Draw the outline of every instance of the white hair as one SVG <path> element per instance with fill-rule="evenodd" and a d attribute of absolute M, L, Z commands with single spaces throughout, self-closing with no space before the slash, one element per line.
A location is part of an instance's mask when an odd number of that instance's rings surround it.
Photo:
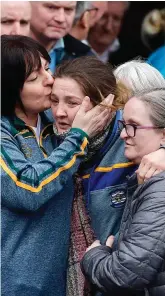
<path fill-rule="evenodd" d="M 145 103 L 149 109 L 152 122 L 156 126 L 165 128 L 165 81 L 163 77 L 158 70 L 145 62 L 139 60 L 135 61 L 127 62 L 117 67 L 114 73 L 117 81 L 121 81 L 125 84 L 130 88 L 132 92 L 131 96 L 135 96 Z"/>
<path fill-rule="evenodd" d="M 154 126 L 161 127 L 165 128 L 165 87 L 161 88 L 158 88 L 152 89 L 149 91 L 145 90 L 142 92 L 136 94 L 136 97 L 139 99 L 149 108 L 150 112 L 150 116 Z"/>
<path fill-rule="evenodd" d="M 76 10 L 75 16 L 73 24 L 74 26 L 77 22 L 88 9 L 89 11 L 92 7 L 92 2 L 88 1 L 77 1 Z"/>
<path fill-rule="evenodd" d="M 125 63 L 119 66 L 115 69 L 114 74 L 116 78 L 117 81 L 120 81 L 127 85 L 132 91 L 134 93 L 138 92 L 143 91 L 146 89 L 159 88 L 161 88 L 165 86 L 165 81 L 163 77 L 159 71 L 155 68 L 143 61 L 139 60 L 134 60 Z"/>

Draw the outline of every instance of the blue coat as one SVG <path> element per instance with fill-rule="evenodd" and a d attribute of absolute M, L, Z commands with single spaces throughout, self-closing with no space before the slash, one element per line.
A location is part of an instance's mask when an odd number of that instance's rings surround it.
<path fill-rule="evenodd" d="M 163 76 L 165 79 L 165 45 L 163 46 L 162 46 L 155 51 L 150 55 L 148 59 L 148 63 L 154 67 L 158 70 L 160 71 L 160 72 Z"/>

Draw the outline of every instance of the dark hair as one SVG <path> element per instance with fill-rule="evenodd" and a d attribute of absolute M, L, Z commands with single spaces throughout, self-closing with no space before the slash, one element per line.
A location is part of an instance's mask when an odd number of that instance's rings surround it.
<path fill-rule="evenodd" d="M 13 115 L 15 111 L 16 104 L 18 101 L 23 110 L 23 107 L 20 96 L 20 92 L 22 89 L 25 81 L 28 77 L 35 69 L 39 69 L 41 66 L 41 56 L 50 63 L 50 58 L 48 53 L 43 46 L 36 41 L 29 37 L 17 35 L 2 35 L 1 38 L 1 91 L 2 104 L 1 111 L 2 115 L 9 116 Z"/>
<path fill-rule="evenodd" d="M 86 56 L 88 57 L 83 57 L 77 58 L 73 60 L 69 60 L 64 62 L 57 67 L 54 77 L 57 78 L 61 78 L 65 77 L 74 79 L 80 86 L 84 96 L 89 96 L 94 105 L 101 103 L 103 99 L 111 93 L 115 95 L 114 103 L 113 104 L 116 110 L 119 107 L 123 107 L 126 102 L 128 98 L 128 90 L 121 82 L 117 83 L 114 75 L 113 70 L 110 64 L 105 64 L 99 60 L 95 57 L 91 56 Z"/>

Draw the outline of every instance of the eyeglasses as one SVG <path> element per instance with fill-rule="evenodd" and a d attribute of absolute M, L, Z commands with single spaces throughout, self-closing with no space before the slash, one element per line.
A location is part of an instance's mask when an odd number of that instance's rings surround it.
<path fill-rule="evenodd" d="M 129 137 L 135 137 L 136 133 L 136 130 L 139 129 L 162 129 L 165 127 L 161 127 L 147 126 L 140 126 L 133 124 L 127 124 L 123 121 L 122 120 L 118 120 L 118 126 L 120 133 L 124 128 L 126 132 Z"/>

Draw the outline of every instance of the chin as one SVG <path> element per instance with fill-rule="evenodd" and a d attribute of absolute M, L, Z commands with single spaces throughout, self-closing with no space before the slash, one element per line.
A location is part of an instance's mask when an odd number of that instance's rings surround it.
<path fill-rule="evenodd" d="M 68 129 L 59 129 L 57 128 L 58 133 L 60 134 L 64 133 L 68 131 Z"/>
<path fill-rule="evenodd" d="M 64 37 L 65 36 L 65 32 L 61 31 L 57 31 L 59 32 L 52 30 L 49 35 L 49 38 L 52 40 L 57 40 Z"/>
<path fill-rule="evenodd" d="M 124 153 L 125 156 L 128 160 L 133 161 L 136 159 L 135 155 L 134 155 L 131 153 L 129 153 L 131 152 L 126 149 Z"/>
<path fill-rule="evenodd" d="M 127 159 L 132 162 L 136 164 L 139 164 L 140 162 L 140 161 L 139 157 L 136 156 L 131 154 L 131 153 L 125 151 L 125 153 L 124 154 Z"/>

